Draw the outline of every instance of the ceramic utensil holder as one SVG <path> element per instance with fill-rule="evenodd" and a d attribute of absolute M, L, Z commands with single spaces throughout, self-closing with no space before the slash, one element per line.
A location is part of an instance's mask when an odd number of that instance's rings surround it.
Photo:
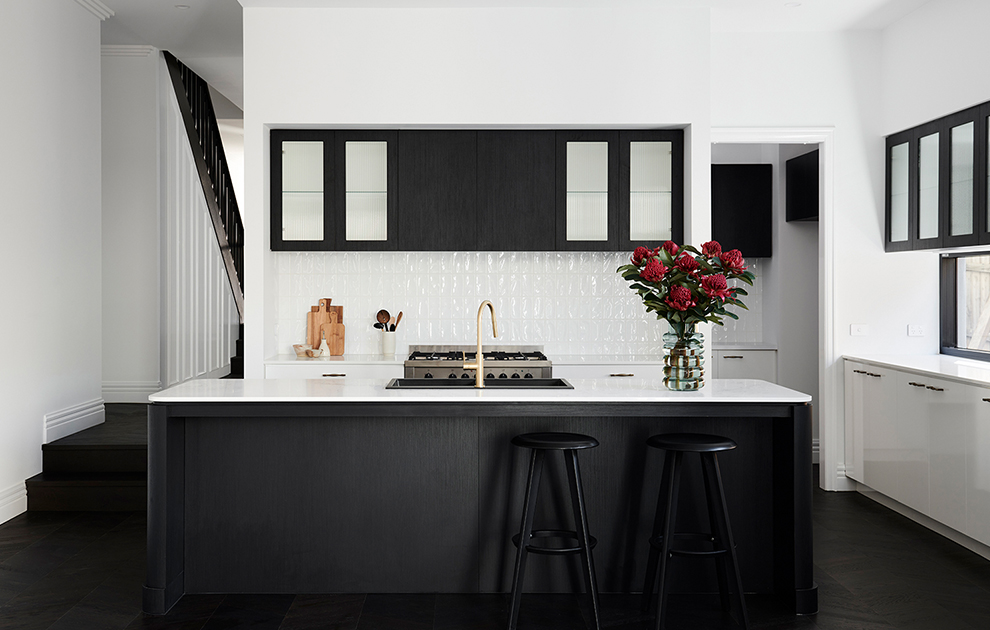
<path fill-rule="evenodd" d="M 390 332 L 382 332 L 382 355 L 394 355 L 396 347 L 396 333 L 392 331 Z"/>

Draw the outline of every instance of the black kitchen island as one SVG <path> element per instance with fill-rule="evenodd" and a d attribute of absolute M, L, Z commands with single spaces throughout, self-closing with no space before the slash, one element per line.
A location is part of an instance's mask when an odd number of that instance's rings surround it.
<path fill-rule="evenodd" d="M 669 392 L 651 381 L 573 381 L 574 390 L 385 391 L 385 381 L 198 380 L 154 394 L 149 408 L 148 557 L 144 612 L 163 615 L 184 593 L 506 592 L 509 588 L 515 549 L 509 539 L 518 530 L 528 453 L 509 445 L 514 434 L 535 431 L 570 431 L 596 436 L 602 446 L 580 453 L 590 528 L 599 541 L 594 553 L 601 592 L 639 592 L 642 588 L 663 457 L 644 443 L 654 433 L 688 431 L 725 435 L 740 445 L 720 458 L 745 591 L 779 594 L 783 605 L 800 614 L 817 611 L 817 588 L 812 579 L 811 493 L 812 489 L 810 396 L 761 381 L 716 379 L 699 392 Z M 581 582 L 578 558 L 531 558 L 527 573 L 528 592 L 577 591 Z M 682 500 L 678 529 L 707 529 L 699 464 L 687 457 Z M 716 592 L 714 570 L 705 563 L 674 563 L 673 592 Z M 568 504 L 547 500 L 536 517 L 541 526 L 570 525 Z M 559 489 L 566 481 L 562 465 L 549 457 L 544 483 Z M 565 491 L 540 495 L 565 497 Z"/>

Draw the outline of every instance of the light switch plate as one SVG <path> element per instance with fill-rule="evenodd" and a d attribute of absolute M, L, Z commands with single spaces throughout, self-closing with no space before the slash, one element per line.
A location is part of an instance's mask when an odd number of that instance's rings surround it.
<path fill-rule="evenodd" d="M 869 324 L 850 324 L 850 336 L 869 336 Z"/>
<path fill-rule="evenodd" d="M 925 333 L 923 325 L 908 325 L 908 329 L 907 334 L 911 337 L 923 337 Z"/>

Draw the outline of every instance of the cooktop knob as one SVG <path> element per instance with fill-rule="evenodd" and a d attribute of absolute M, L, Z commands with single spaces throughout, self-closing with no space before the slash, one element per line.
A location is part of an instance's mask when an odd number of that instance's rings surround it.
<path fill-rule="evenodd" d="M 534 378 L 533 374 L 531 373 L 526 373 L 524 377 L 525 378 L 531 379 Z"/>
<path fill-rule="evenodd" d="M 513 373 L 511 377 L 511 378 L 516 379 L 520 378 L 520 375 L 517 373 Z"/>
<path fill-rule="evenodd" d="M 472 377 L 469 374 L 465 372 L 466 373 L 462 373 L 460 377 L 462 379 L 467 379 Z"/>
<path fill-rule="evenodd" d="M 501 379 L 503 378 L 507 378 L 507 376 L 504 372 L 497 377 Z"/>
<path fill-rule="evenodd" d="M 455 379 L 458 377 L 454 374 L 452 373 L 447 377 L 450 379 Z"/>
<path fill-rule="evenodd" d="M 424 378 L 433 378 L 433 377 L 432 373 L 427 372 L 424 376 Z"/>
<path fill-rule="evenodd" d="M 488 373 L 486 376 L 486 378 L 492 378 L 494 377 L 493 373 Z"/>

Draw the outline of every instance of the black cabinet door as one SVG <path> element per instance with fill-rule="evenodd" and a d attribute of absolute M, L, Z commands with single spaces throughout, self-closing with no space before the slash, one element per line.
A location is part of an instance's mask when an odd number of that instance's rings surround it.
<path fill-rule="evenodd" d="M 398 239 L 397 218 L 396 213 L 398 193 L 397 186 L 397 130 L 336 130 L 335 135 L 335 166 L 334 223 L 337 228 L 335 248 L 341 250 L 389 251 L 397 249 Z M 385 149 L 385 165 L 348 164 L 348 142 L 365 143 L 380 143 Z M 384 165 L 384 173 L 379 172 L 372 190 L 349 190 L 348 168 L 369 168 L 376 170 Z M 378 233 L 373 240 L 368 237 L 367 224 L 372 223 L 379 225 L 380 214 L 370 215 L 380 211 L 383 202 L 384 208 L 384 234 Z M 365 188 L 368 177 L 351 178 L 362 180 L 358 187 Z M 368 204 L 369 197 L 378 197 L 378 204 Z M 348 226 L 349 219 L 357 226 Z M 347 207 L 350 200 L 355 207 Z"/>
<path fill-rule="evenodd" d="M 477 204 L 479 224 L 478 249 L 485 251 L 552 251 L 555 244 L 555 153 L 554 132 L 550 130 L 527 131 L 478 131 L 478 191 Z"/>
<path fill-rule="evenodd" d="M 336 233 L 332 203 L 334 192 L 334 132 L 322 130 L 291 130 L 273 129 L 270 134 L 271 189 L 270 236 L 270 248 L 274 251 L 308 251 L 333 249 Z M 315 151 L 304 151 L 305 156 L 300 159 L 298 149 L 305 145 L 319 148 Z M 322 169 L 322 186 L 316 184 Z"/>
<path fill-rule="evenodd" d="M 477 224 L 477 131 L 436 131 L 400 131 L 398 135 L 398 188 L 401 192 L 396 211 L 398 218 L 398 249 L 406 251 L 456 251 L 476 249 L 478 235 Z"/>
<path fill-rule="evenodd" d="M 619 180 L 618 218 L 616 234 L 618 251 L 631 251 L 640 246 L 654 247 L 669 239 L 680 245 L 683 238 L 684 173 L 683 156 L 683 129 L 668 130 L 631 130 L 619 132 L 620 173 Z M 670 151 L 662 158 L 655 154 L 645 158 L 647 165 L 636 165 L 632 163 L 639 154 L 633 150 L 633 143 L 667 143 Z M 633 182 L 632 173 L 637 166 L 640 170 L 638 180 Z M 650 170 L 653 174 L 642 178 L 643 170 Z M 669 159 L 669 174 L 664 172 Z M 649 185 L 641 191 L 645 179 Z M 669 209 L 669 222 L 665 221 Z"/>
<path fill-rule="evenodd" d="M 769 164 L 713 164 L 711 173 L 712 185 L 712 237 L 721 244 L 723 250 L 739 249 L 746 258 L 770 257 L 772 253 L 772 228 L 773 166 Z"/>
<path fill-rule="evenodd" d="M 616 251 L 618 242 L 618 199 L 620 195 L 618 131 L 592 130 L 576 131 L 559 131 L 555 132 L 556 152 L 556 233 L 555 244 L 558 251 Z M 572 190 L 568 190 L 569 170 L 568 159 L 569 143 L 607 145 L 602 169 L 585 163 L 573 170 L 588 176 L 589 186 L 583 181 L 572 182 Z"/>

